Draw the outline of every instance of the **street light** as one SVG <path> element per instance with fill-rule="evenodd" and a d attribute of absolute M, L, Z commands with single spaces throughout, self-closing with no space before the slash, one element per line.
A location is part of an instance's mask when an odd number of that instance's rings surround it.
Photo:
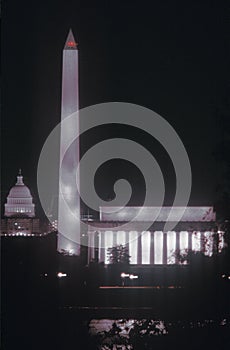
<path fill-rule="evenodd" d="M 131 274 L 129 277 L 131 280 L 136 279 L 138 279 L 138 276 L 136 275 Z"/>
<path fill-rule="evenodd" d="M 138 275 L 130 274 L 128 274 L 123 272 L 121 273 L 122 283 L 123 288 L 125 283 L 125 278 L 129 278 L 130 280 L 137 279 L 138 279 Z"/>
<path fill-rule="evenodd" d="M 126 273 L 122 272 L 121 274 L 122 282 L 122 286 L 124 287 L 125 282 L 125 278 L 128 278 L 130 275 Z"/>
<path fill-rule="evenodd" d="M 66 273 L 58 272 L 57 275 L 58 278 L 66 277 L 68 275 Z"/>

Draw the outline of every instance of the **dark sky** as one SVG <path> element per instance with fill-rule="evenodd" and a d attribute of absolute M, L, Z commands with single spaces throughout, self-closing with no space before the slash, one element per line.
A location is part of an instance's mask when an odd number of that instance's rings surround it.
<path fill-rule="evenodd" d="M 70 26 L 79 44 L 80 98 L 81 107 L 103 102 L 116 101 L 130 102 L 150 108 L 166 119 L 174 128 L 181 138 L 187 150 L 192 167 L 193 183 L 190 205 L 210 205 L 214 203 L 216 186 L 219 180 L 217 163 L 213 156 L 213 152 L 222 135 L 216 117 L 226 97 L 229 83 L 229 9 L 226 1 L 125 1 L 67 1 L 20 1 L 12 0 L 3 2 L 2 9 L 2 138 L 2 198 L 4 202 L 9 189 L 14 183 L 18 168 L 22 168 L 25 182 L 30 188 L 38 204 L 36 184 L 37 163 L 42 146 L 51 130 L 60 120 L 61 78 L 62 50 Z M 122 176 L 128 177 L 133 184 L 132 204 L 142 204 L 144 184 L 140 174 L 130 165 L 115 162 L 98 170 L 96 181 L 101 196 L 105 198 L 111 194 L 113 180 Z M 131 130 L 108 128 L 106 134 L 115 136 L 116 132 L 140 141 L 153 152 L 162 168 L 168 186 L 166 204 L 169 204 L 175 190 L 175 178 L 170 161 L 157 143 Z M 82 140 L 82 151 L 84 151 L 106 133 L 102 129 L 99 133 L 89 134 Z"/>

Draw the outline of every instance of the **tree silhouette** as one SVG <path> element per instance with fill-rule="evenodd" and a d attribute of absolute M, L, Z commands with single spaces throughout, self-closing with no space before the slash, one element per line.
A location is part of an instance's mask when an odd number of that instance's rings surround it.
<path fill-rule="evenodd" d="M 126 246 L 122 245 L 118 245 L 110 248 L 109 247 L 107 253 L 109 261 L 109 264 L 121 264 L 128 265 L 130 262 L 130 256 L 128 253 L 128 249 Z"/>

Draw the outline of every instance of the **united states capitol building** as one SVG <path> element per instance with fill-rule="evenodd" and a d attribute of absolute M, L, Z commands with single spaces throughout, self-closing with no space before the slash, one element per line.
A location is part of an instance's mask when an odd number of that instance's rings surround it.
<path fill-rule="evenodd" d="M 24 184 L 22 174 L 20 169 L 15 185 L 11 188 L 7 197 L 7 201 L 4 206 L 4 217 L 1 221 L 1 236 L 30 236 L 41 235 L 40 228 L 40 224 L 39 220 L 35 215 L 35 205 L 30 191 L 28 187 Z"/>

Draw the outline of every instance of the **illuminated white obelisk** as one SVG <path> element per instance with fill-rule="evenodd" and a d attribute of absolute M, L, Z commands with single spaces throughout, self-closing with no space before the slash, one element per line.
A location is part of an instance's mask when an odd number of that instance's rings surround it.
<path fill-rule="evenodd" d="M 78 114 L 79 106 L 78 64 L 78 52 L 77 45 L 72 32 L 70 29 L 63 51 L 62 84 L 62 94 L 61 117 L 62 122 L 60 136 L 60 158 L 59 181 L 59 196 L 58 219 L 58 251 L 76 255 L 80 254 L 80 196 L 77 190 L 76 183 L 76 172 L 79 161 L 79 141 L 78 137 L 66 153 L 65 150 L 65 146 L 70 139 L 75 139 L 79 131 L 79 118 Z M 66 122 L 73 113 L 75 113 L 74 117 L 67 125 L 62 121 Z M 76 216 L 78 219 L 76 222 Z"/>

